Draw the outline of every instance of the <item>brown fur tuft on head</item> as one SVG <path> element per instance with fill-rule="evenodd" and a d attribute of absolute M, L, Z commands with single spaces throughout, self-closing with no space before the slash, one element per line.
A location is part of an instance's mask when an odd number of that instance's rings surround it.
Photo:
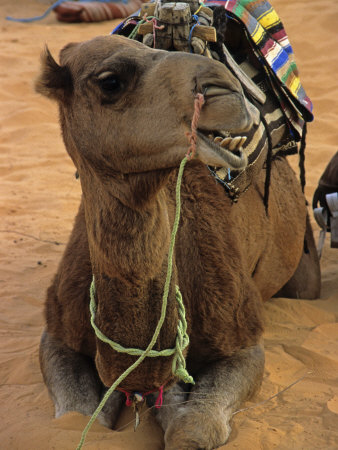
<path fill-rule="evenodd" d="M 54 59 L 47 46 L 41 56 L 41 72 L 35 83 L 35 90 L 39 93 L 47 97 L 58 101 L 65 102 L 68 100 L 73 90 L 73 82 L 70 70 L 67 66 L 60 66 Z"/>

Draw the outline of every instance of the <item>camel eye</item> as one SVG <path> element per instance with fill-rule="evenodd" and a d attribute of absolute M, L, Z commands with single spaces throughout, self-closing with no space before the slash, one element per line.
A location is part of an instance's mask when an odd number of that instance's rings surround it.
<path fill-rule="evenodd" d="M 103 72 L 105 73 L 100 74 L 98 78 L 98 82 L 100 87 L 103 92 L 108 93 L 116 93 L 121 90 L 122 86 L 123 88 L 121 81 L 119 77 L 111 73 Z"/>

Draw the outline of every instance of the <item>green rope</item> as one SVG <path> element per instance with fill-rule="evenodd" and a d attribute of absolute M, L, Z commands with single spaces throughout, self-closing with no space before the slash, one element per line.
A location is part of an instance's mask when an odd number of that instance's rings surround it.
<path fill-rule="evenodd" d="M 155 18 L 155 16 L 147 16 L 146 19 L 141 19 L 133 29 L 131 33 L 129 34 L 128 38 L 131 39 L 136 39 L 140 25 L 146 23 L 147 21 L 147 20 Z"/>
<path fill-rule="evenodd" d="M 179 311 L 180 319 L 178 323 L 178 329 L 177 333 L 175 351 L 175 355 L 173 359 L 172 368 L 173 374 L 186 383 L 194 384 L 194 380 L 188 373 L 186 369 L 186 363 L 185 358 L 183 354 L 183 350 L 188 346 L 189 342 L 189 337 L 187 333 L 187 322 L 185 316 L 185 310 L 182 295 L 177 285 L 176 288 L 176 299 L 179 305 Z"/>
<path fill-rule="evenodd" d="M 176 212 L 169 246 L 167 271 L 162 300 L 161 315 L 151 340 L 149 344 L 145 350 L 133 349 L 127 349 L 112 341 L 103 334 L 97 327 L 94 322 L 96 309 L 95 300 L 95 285 L 94 276 L 90 289 L 90 301 L 91 323 L 94 328 L 97 337 L 104 342 L 108 343 L 114 349 L 121 349 L 123 353 L 127 353 L 131 355 L 140 355 L 138 359 L 117 379 L 107 391 L 97 408 L 90 419 L 82 434 L 77 450 L 81 449 L 86 438 L 87 433 L 106 403 L 111 394 L 116 388 L 133 370 L 139 366 L 146 357 L 169 356 L 174 355 L 172 367 L 174 375 L 181 379 L 186 383 L 194 383 L 193 379 L 186 370 L 186 364 L 183 352 L 189 342 L 189 338 L 187 334 L 187 323 L 185 317 L 185 311 L 182 296 L 176 285 L 176 299 L 179 305 L 179 311 L 180 319 L 178 323 L 178 329 L 175 348 L 165 350 L 158 352 L 152 350 L 156 342 L 165 319 L 172 272 L 174 246 L 180 218 L 181 208 L 181 187 L 184 168 L 188 160 L 185 156 L 180 165 L 176 185 Z"/>
<path fill-rule="evenodd" d="M 135 356 L 139 356 L 143 354 L 145 350 L 134 348 L 126 348 L 115 342 L 111 340 L 101 332 L 101 330 L 96 326 L 95 321 L 96 310 L 95 295 L 95 282 L 93 278 L 90 289 L 90 304 L 91 320 L 91 324 L 94 329 L 96 335 L 99 339 L 112 347 L 116 351 L 120 353 L 125 353 L 129 355 Z M 170 356 L 174 354 L 177 348 L 173 348 L 160 351 L 150 350 L 146 357 Z"/>

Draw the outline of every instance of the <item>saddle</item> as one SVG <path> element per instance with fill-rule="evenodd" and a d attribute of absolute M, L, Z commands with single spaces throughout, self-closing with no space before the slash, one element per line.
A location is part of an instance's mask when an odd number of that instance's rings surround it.
<path fill-rule="evenodd" d="M 301 172 L 300 176 L 303 190 L 305 183 L 304 158 L 306 127 L 306 122 L 312 120 L 312 105 L 300 82 L 292 50 L 283 26 L 276 12 L 267 1 L 220 0 L 201 2 L 194 0 L 171 2 L 167 0 L 157 0 L 152 3 L 143 4 L 139 12 L 129 17 L 117 26 L 111 34 L 120 34 L 139 41 L 150 47 L 171 51 L 184 51 L 202 55 L 217 60 L 226 65 L 241 83 L 246 97 L 260 110 L 260 119 L 248 133 L 241 134 L 246 139 L 242 146 L 248 157 L 248 165 L 243 171 L 238 171 L 215 167 L 208 167 L 209 171 L 224 188 L 229 197 L 236 202 L 241 194 L 247 190 L 255 177 L 264 167 L 267 171 L 264 201 L 267 208 L 271 160 L 276 157 L 299 153 Z M 216 138 L 236 137 L 229 134 Z"/>

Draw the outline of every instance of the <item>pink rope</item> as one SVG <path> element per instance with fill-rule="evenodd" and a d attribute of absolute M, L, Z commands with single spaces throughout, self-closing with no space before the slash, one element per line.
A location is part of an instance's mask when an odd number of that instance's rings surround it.
<path fill-rule="evenodd" d="M 197 126 L 201 111 L 202 107 L 205 102 L 204 95 L 198 92 L 195 97 L 194 104 L 194 112 L 191 124 L 191 132 L 187 132 L 186 134 L 190 145 L 188 151 L 186 155 L 187 159 L 190 160 L 194 158 L 196 153 L 197 135 Z"/>
<path fill-rule="evenodd" d="M 155 403 L 155 408 L 160 409 L 162 407 L 163 401 L 163 392 L 164 386 L 162 385 L 159 389 L 159 393 L 157 399 Z"/>
<path fill-rule="evenodd" d="M 156 37 L 156 29 L 162 30 L 163 28 L 164 30 L 164 25 L 157 26 L 157 19 L 154 17 L 150 20 L 147 19 L 146 14 L 145 14 L 143 18 L 147 23 L 153 23 L 153 48 L 157 48 L 155 47 Z"/>

